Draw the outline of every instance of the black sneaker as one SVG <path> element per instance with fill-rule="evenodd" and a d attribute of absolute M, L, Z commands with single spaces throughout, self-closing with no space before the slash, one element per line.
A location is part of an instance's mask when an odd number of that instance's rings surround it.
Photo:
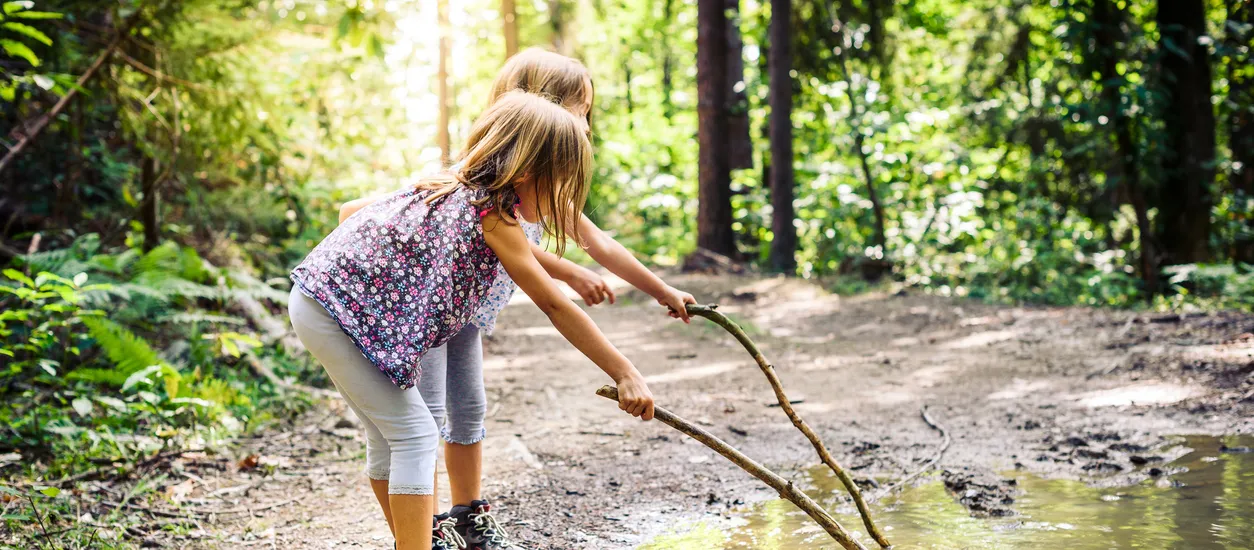
<path fill-rule="evenodd" d="M 445 515 L 435 516 L 434 521 L 432 537 L 432 550 L 463 550 L 468 548 L 466 542 L 459 533 L 457 527 L 457 521 Z"/>
<path fill-rule="evenodd" d="M 448 513 L 449 520 L 455 521 L 455 528 L 464 540 L 466 550 L 516 550 L 520 547 L 508 539 L 508 535 L 491 514 L 491 505 L 485 500 L 475 500 L 468 506 L 462 505 L 454 506 Z"/>

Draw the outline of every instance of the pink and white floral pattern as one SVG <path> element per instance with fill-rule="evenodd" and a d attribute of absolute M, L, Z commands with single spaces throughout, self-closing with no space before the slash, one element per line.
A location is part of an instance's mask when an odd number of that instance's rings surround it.
<path fill-rule="evenodd" d="M 487 295 L 471 321 L 477 327 L 486 334 L 490 335 L 494 331 L 496 318 L 504 307 L 508 304 L 516 288 L 515 284 L 509 276 L 505 269 L 501 266 Z M 521 226 L 528 240 L 538 245 L 540 243 L 543 231 L 540 224 L 528 222 L 519 218 Z"/>
<path fill-rule="evenodd" d="M 420 376 L 420 358 L 430 349 L 442 345 L 471 321 L 497 277 L 501 263 L 483 238 L 480 214 L 472 203 L 478 194 L 464 186 L 429 206 L 424 200 L 430 192 L 409 188 L 395 192 L 356 212 L 327 237 L 292 271 L 292 280 L 306 294 L 320 303 L 366 356 L 401 389 L 413 388 Z"/>

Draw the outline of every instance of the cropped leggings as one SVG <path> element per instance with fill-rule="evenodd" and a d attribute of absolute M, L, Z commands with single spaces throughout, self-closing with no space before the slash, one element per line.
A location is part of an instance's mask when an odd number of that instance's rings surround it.
<path fill-rule="evenodd" d="M 422 397 L 437 425 L 442 427 L 441 433 L 445 440 L 453 444 L 468 445 L 477 443 L 485 437 L 486 396 L 483 379 L 483 355 L 480 331 L 474 324 L 469 324 L 443 346 L 430 350 L 421 360 L 422 373 L 419 384 Z"/>
<path fill-rule="evenodd" d="M 364 426 L 367 437 L 367 475 L 374 480 L 388 480 L 388 494 L 432 495 L 439 440 L 439 429 L 418 388 L 401 390 L 369 360 L 363 355 L 330 315 L 321 305 L 296 288 L 290 295 L 289 313 L 297 336 L 315 358 L 321 363 L 337 389 Z"/>

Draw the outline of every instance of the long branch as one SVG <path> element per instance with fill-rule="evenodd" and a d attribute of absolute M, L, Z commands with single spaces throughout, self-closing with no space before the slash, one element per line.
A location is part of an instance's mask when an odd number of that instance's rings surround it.
<path fill-rule="evenodd" d="M 881 547 L 887 548 L 892 545 L 875 524 L 871 516 L 869 508 L 856 484 L 830 453 L 820 438 L 797 413 L 793 408 L 773 367 L 741 327 L 724 315 L 716 311 L 716 305 L 687 305 L 688 314 L 704 317 L 725 329 L 735 337 L 756 361 L 774 391 L 778 403 L 793 424 L 810 442 L 823 463 L 828 466 L 842 483 L 854 501 L 867 531 Z"/>
<path fill-rule="evenodd" d="M 793 503 L 815 521 L 846 550 L 867 550 L 859 542 L 853 539 L 849 532 L 845 530 L 833 516 L 807 495 L 798 489 L 790 482 L 742 453 L 707 431 L 677 416 L 661 406 L 655 406 L 653 418 L 689 436 L 725 457 L 734 464 L 776 490 L 781 497 Z M 611 386 L 604 386 L 597 390 L 597 395 L 616 401 L 618 400 L 618 390 Z"/>
<path fill-rule="evenodd" d="M 79 78 L 76 86 L 72 88 L 46 113 L 40 116 L 30 128 L 24 130 L 21 137 L 18 141 L 0 161 L 0 174 L 4 171 L 31 142 L 41 134 L 44 129 L 66 108 L 88 81 L 92 79 L 113 53 L 126 39 L 132 25 L 138 18 L 143 11 L 137 11 L 118 29 L 113 40 L 97 57 L 92 64 Z"/>

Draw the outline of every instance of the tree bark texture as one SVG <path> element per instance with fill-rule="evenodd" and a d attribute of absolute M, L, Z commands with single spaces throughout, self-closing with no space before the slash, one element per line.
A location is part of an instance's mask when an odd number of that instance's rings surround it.
<path fill-rule="evenodd" d="M 737 257 L 732 222 L 726 93 L 727 71 L 727 20 L 724 12 L 726 0 L 698 0 L 697 94 L 698 101 L 699 180 L 698 231 L 697 242 L 698 246 L 733 258 Z"/>
<path fill-rule="evenodd" d="M 740 31 L 740 0 L 726 0 L 727 30 L 728 49 L 727 54 L 728 67 L 726 91 L 728 95 L 726 103 L 728 111 L 729 165 L 730 170 L 753 168 L 753 145 L 750 134 L 750 123 L 748 110 L 748 101 L 744 79 L 743 42 Z"/>
<path fill-rule="evenodd" d="M 500 8 L 500 12 L 503 28 L 503 33 L 505 45 L 505 58 L 508 59 L 517 53 L 519 48 L 518 39 L 518 34 L 517 13 L 515 0 L 501 0 Z"/>
<path fill-rule="evenodd" d="M 1208 48 L 1198 40 L 1206 35 L 1206 3 L 1202 0 L 1158 0 L 1156 19 L 1160 34 L 1159 46 L 1162 74 L 1162 92 L 1165 102 L 1161 109 L 1164 125 L 1164 149 L 1163 174 L 1158 198 L 1157 235 L 1167 265 L 1202 262 L 1209 258 L 1208 242 L 1211 231 L 1212 188 L 1215 174 L 1215 116 L 1211 101 L 1211 72 Z"/>
<path fill-rule="evenodd" d="M 770 152 L 770 185 L 772 209 L 772 228 L 773 238 L 770 251 L 771 266 L 775 271 L 793 274 L 796 270 L 797 231 L 795 225 L 793 151 L 791 117 L 792 108 L 791 47 L 791 0 L 771 0 L 771 7 L 769 65 L 769 95 L 770 117 L 769 129 Z"/>

